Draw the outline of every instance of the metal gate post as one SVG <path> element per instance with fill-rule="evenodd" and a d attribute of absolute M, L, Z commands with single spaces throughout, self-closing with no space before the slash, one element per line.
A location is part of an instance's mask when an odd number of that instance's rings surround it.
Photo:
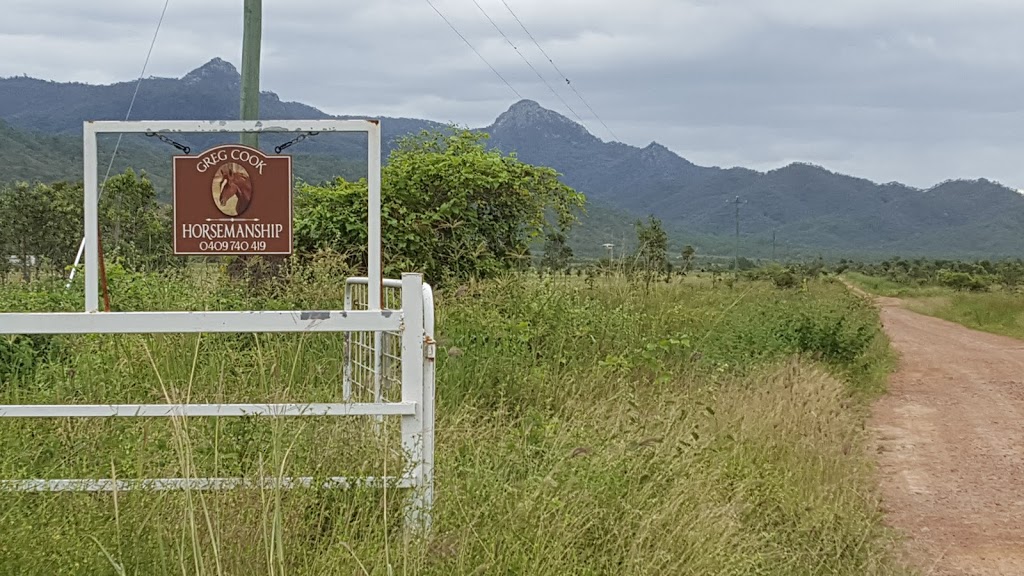
<path fill-rule="evenodd" d="M 434 437 L 435 423 L 435 400 L 436 396 L 435 375 L 436 343 L 435 338 L 434 301 L 431 285 L 424 283 L 422 287 L 422 296 L 424 304 L 424 339 L 425 353 L 423 364 L 423 390 L 421 402 L 417 405 L 422 406 L 423 434 L 423 454 L 421 476 L 423 487 L 423 497 L 422 502 L 425 512 L 424 526 L 429 529 L 431 524 L 434 494 L 434 481 L 435 441 Z"/>
<path fill-rule="evenodd" d="M 402 446 L 411 467 L 409 474 L 413 484 L 413 491 L 406 516 L 406 527 L 415 529 L 423 525 L 427 519 L 424 503 L 425 481 L 423 460 L 424 412 L 422 402 L 424 398 L 423 369 L 425 358 L 423 287 L 422 275 L 414 273 L 403 273 L 401 297 L 403 314 L 402 338 L 402 402 L 416 402 L 416 408 L 413 414 L 401 416 L 401 436 Z"/>

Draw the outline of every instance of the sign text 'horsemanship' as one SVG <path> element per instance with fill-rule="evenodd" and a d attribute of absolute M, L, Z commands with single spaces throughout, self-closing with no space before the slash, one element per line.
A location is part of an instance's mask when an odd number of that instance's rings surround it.
<path fill-rule="evenodd" d="M 173 165 L 174 249 L 175 254 L 225 255 L 234 254 L 290 254 L 292 250 L 292 221 L 291 156 L 267 156 L 257 149 L 242 145 L 221 145 L 194 156 L 175 156 Z"/>

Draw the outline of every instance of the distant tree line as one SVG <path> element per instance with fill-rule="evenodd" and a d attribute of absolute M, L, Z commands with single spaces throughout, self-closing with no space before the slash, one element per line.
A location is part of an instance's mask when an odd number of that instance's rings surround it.
<path fill-rule="evenodd" d="M 564 240 L 585 200 L 582 194 L 563 184 L 553 169 L 530 165 L 485 146 L 487 135 L 464 130 L 425 132 L 402 139 L 382 170 L 382 240 L 385 273 L 394 276 L 405 271 L 421 271 L 432 284 L 493 276 L 501 271 L 529 266 L 531 243 L 545 239 L 553 247 L 546 252 L 549 265 L 572 257 Z M 6 280 L 15 269 L 26 282 L 41 274 L 65 274 L 74 260 L 83 235 L 83 183 L 62 181 L 54 183 L 18 183 L 0 188 L 0 277 Z M 105 260 L 136 272 L 182 266 L 189 259 L 173 255 L 172 206 L 159 202 L 151 180 L 130 170 L 109 179 L 102 188 L 99 212 L 101 244 Z M 355 270 L 366 272 L 367 181 L 338 178 L 322 186 L 298 182 L 294 189 L 294 256 L 279 265 L 299 266 L 318 254 L 331 253 Z"/>
<path fill-rule="evenodd" d="M 878 278 L 882 278 L 901 285 L 910 286 L 943 286 L 963 291 L 983 291 L 996 286 L 1015 288 L 1024 285 L 1024 261 L 1017 259 L 967 261 L 942 259 L 906 259 L 895 257 L 880 262 L 866 263 L 841 260 L 836 267 L 836 272 L 852 271 Z"/>

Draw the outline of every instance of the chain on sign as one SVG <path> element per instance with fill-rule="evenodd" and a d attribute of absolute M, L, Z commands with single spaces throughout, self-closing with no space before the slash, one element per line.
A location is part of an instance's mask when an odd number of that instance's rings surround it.
<path fill-rule="evenodd" d="M 151 132 L 147 132 L 145 135 L 149 137 L 156 137 L 160 140 L 171 145 L 180 150 L 186 155 L 190 153 L 191 147 L 178 143 L 173 140 L 162 134 L 155 133 Z"/>
<path fill-rule="evenodd" d="M 185 154 L 190 154 L 191 147 L 179 143 L 162 134 L 151 132 L 144 134 L 149 137 L 155 137 L 162 141 L 171 145 L 180 150 Z M 279 154 L 284 150 L 302 141 L 311 136 L 316 136 L 320 132 L 310 132 L 302 134 L 291 140 L 275 147 L 275 153 Z"/>
<path fill-rule="evenodd" d="M 318 132 L 307 132 L 309 133 L 301 134 L 292 140 L 291 140 L 275 147 L 275 153 L 279 154 L 285 149 L 295 144 L 304 140 L 310 136 L 315 136 L 319 134 Z"/>

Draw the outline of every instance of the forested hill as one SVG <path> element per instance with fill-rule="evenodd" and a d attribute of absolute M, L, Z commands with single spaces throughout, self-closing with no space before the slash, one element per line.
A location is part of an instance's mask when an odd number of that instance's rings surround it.
<path fill-rule="evenodd" d="M 563 116 L 527 101 L 515 105 L 484 130 L 491 134 L 493 143 L 505 150 L 515 150 L 525 162 L 549 164 L 564 174 L 566 182 L 586 192 L 588 197 L 635 214 L 653 214 L 677 227 L 701 233 L 727 235 L 735 230 L 735 206 L 729 202 L 740 196 L 741 231 L 763 245 L 770 242 L 773 230 L 779 240 L 795 245 L 812 246 L 828 252 L 966 255 L 1024 255 L 1024 196 L 1000 184 L 982 179 L 945 182 L 925 191 L 897 183 L 879 184 L 860 178 L 839 174 L 818 166 L 796 163 L 765 173 L 743 168 L 699 167 L 655 142 L 643 148 L 604 142 Z"/>
<path fill-rule="evenodd" d="M 806 164 L 793 164 L 765 173 L 742 168 L 703 167 L 692 163 L 655 142 L 642 148 L 600 140 L 573 121 L 528 99 L 514 104 L 490 126 L 479 128 L 491 134 L 491 145 L 517 153 L 523 161 L 553 167 L 563 174 L 565 182 L 586 194 L 600 223 L 592 221 L 576 237 L 578 247 L 594 251 L 605 241 L 620 243 L 633 219 L 651 214 L 661 218 L 679 244 L 691 240 L 720 250 L 735 231 L 734 197 L 741 196 L 741 227 L 745 254 L 769 254 L 773 231 L 781 248 L 834 255 L 1018 256 L 1024 253 L 1024 197 L 1011 189 L 984 179 L 945 182 L 925 191 L 896 183 L 880 184 Z M 81 125 L 85 119 L 123 119 L 135 82 L 100 85 L 55 82 L 25 77 L 0 78 L 0 121 L 0 159 L 0 180 L 73 178 L 81 173 Z M 237 117 L 240 77 L 232 64 L 216 58 L 181 78 L 151 78 L 143 81 L 131 117 L 151 119 L 220 119 Z M 336 172 L 352 177 L 365 174 L 365 145 L 358 137 L 334 136 L 310 138 L 294 148 L 297 174 L 316 181 Z M 149 171 L 159 183 L 168 181 L 171 149 L 153 139 L 136 135 L 123 141 L 115 171 L 128 165 Z M 260 117 L 280 119 L 324 118 L 330 115 L 303 103 L 281 101 L 272 91 L 261 93 Z M 388 149 L 400 135 L 443 126 L 433 121 L 407 118 L 382 118 L 385 145 Z M 225 137 L 181 135 L 188 145 L 199 150 Z M 266 136 L 260 145 L 267 150 L 287 138 Z"/>

